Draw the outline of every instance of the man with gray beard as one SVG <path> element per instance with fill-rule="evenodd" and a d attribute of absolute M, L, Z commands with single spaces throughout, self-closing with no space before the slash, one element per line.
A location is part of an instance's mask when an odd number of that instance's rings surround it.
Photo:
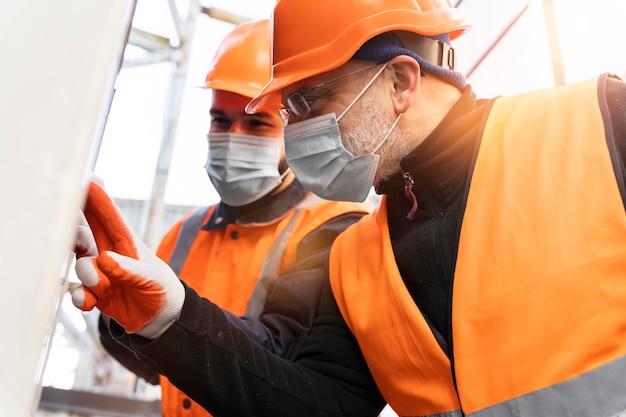
<path fill-rule="evenodd" d="M 380 391 L 395 411 L 402 416 L 614 416 L 626 413 L 626 386 L 621 382 L 626 368 L 626 280 L 626 170 L 626 83 L 608 73 L 573 85 L 480 101 L 455 67 L 455 52 L 450 43 L 470 27 L 467 21 L 445 0 L 317 1 L 308 8 L 296 0 L 278 0 L 273 15 L 273 75 L 263 91 L 246 107 L 249 111 L 267 108 L 268 100 L 280 95 L 288 122 L 284 132 L 287 161 L 301 184 L 326 199 L 358 201 L 372 184 L 383 197 L 378 209 L 341 234 L 332 247 L 329 270 L 332 292 L 342 314 L 359 345 Z"/>

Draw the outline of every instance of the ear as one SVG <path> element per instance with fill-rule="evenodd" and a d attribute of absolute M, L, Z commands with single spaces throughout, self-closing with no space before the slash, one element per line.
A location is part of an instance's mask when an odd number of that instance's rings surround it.
<path fill-rule="evenodd" d="M 405 112 L 409 109 L 418 93 L 420 86 L 420 67 L 416 60 L 411 57 L 404 55 L 399 55 L 390 60 L 387 65 L 391 68 L 393 85 L 392 90 L 392 99 L 396 113 L 400 114 Z"/>

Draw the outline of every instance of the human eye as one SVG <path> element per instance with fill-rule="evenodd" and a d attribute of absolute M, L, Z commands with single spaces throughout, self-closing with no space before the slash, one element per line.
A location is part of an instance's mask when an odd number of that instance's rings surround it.
<path fill-rule="evenodd" d="M 218 115 L 214 115 L 212 116 L 211 117 L 211 127 L 216 129 L 225 130 L 223 129 L 227 130 L 231 127 L 232 121 L 228 118 L 224 116 Z"/>
<path fill-rule="evenodd" d="M 266 113 L 262 113 L 247 118 L 243 121 L 243 125 L 248 131 L 258 133 L 262 133 L 276 129 L 278 127 L 282 130 L 283 123 L 281 119 L 275 115 L 270 116 L 270 115 Z"/>
<path fill-rule="evenodd" d="M 270 126 L 270 124 L 262 120 L 257 119 L 253 119 L 248 121 L 248 126 L 252 127 L 253 128 L 262 128 L 268 126 Z"/>

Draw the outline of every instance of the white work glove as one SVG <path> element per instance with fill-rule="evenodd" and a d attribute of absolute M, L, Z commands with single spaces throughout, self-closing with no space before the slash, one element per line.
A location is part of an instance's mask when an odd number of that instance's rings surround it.
<path fill-rule="evenodd" d="M 155 338 L 162 334 L 173 322 L 179 318 L 184 300 L 184 287 L 170 267 L 153 253 L 135 234 L 121 211 L 99 185 L 92 182 L 89 187 L 87 200 L 83 211 L 88 225 L 79 225 L 76 246 L 76 273 L 82 285 L 72 291 L 72 300 L 75 306 L 84 311 L 89 311 L 96 307 L 104 314 L 113 318 L 129 333 L 134 333 L 147 338 Z M 93 246 L 95 241 L 97 251 Z"/>

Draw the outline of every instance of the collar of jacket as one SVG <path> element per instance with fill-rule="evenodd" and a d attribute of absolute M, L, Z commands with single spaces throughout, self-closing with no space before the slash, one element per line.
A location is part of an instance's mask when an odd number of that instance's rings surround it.
<path fill-rule="evenodd" d="M 472 163 L 481 127 L 481 121 L 489 106 L 490 100 L 478 100 L 468 84 L 461 97 L 431 134 L 417 147 L 401 161 L 401 171 L 376 186 L 377 194 L 387 194 L 390 199 L 399 201 L 406 204 L 406 212 L 410 210 L 413 202 L 405 196 L 405 179 L 403 174 L 408 173 L 414 182 L 412 190 L 420 206 L 426 200 L 430 203 L 436 204 L 439 210 L 443 210 L 462 193 L 466 185 L 466 179 Z"/>
<path fill-rule="evenodd" d="M 269 224 L 282 218 L 310 194 L 295 178 L 290 185 L 278 194 L 273 196 L 267 195 L 259 200 L 247 205 L 239 207 L 234 207 L 220 202 L 207 222 L 203 225 L 202 230 L 223 230 L 230 224 L 237 223 L 246 226 L 254 224 Z"/>

